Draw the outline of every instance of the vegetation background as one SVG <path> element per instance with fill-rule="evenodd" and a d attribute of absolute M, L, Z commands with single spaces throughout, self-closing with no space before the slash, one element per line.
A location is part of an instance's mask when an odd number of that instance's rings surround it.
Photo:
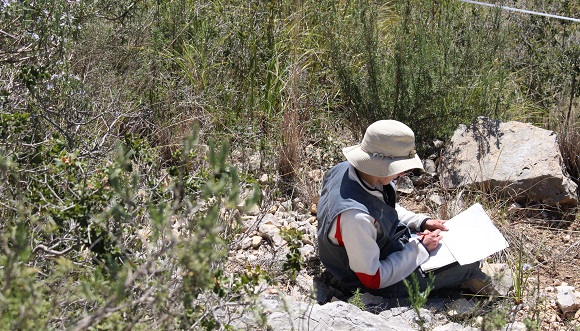
<path fill-rule="evenodd" d="M 385 118 L 401 120 L 415 129 L 420 155 L 427 156 L 435 139 L 445 140 L 460 123 L 468 123 L 480 116 L 528 122 L 557 132 L 568 173 L 578 182 L 580 168 L 579 125 L 580 23 L 525 14 L 447 0 L 338 1 L 322 0 L 164 0 L 20 0 L 0 1 L 0 318 L 0 330 L 107 330 L 228 329 L 229 320 L 247 310 L 255 288 L 262 281 L 274 282 L 271 270 L 249 269 L 243 274 L 227 274 L 223 267 L 234 236 L 241 231 L 235 206 L 284 197 L 299 197 L 309 202 L 317 190 L 304 174 L 313 169 L 325 169 L 340 159 L 340 147 L 360 139 L 368 123 Z M 572 0 L 515 0 L 500 4 L 580 18 L 580 3 Z M 263 173 L 271 174 L 266 196 L 256 180 Z M 237 306 L 220 319 L 214 313 L 218 308 Z M 260 166 L 251 168 L 249 158 L 258 154 Z"/>

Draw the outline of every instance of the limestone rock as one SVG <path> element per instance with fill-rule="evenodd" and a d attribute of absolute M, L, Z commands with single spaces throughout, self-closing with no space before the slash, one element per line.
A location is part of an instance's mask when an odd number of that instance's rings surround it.
<path fill-rule="evenodd" d="M 434 147 L 437 149 L 439 149 L 443 147 L 444 143 L 443 141 L 437 139 L 432 142 Z"/>
<path fill-rule="evenodd" d="M 438 194 L 432 194 L 428 196 L 429 201 L 430 201 L 434 203 L 435 205 L 440 206 L 444 203 L 443 202 L 441 198 Z"/>
<path fill-rule="evenodd" d="M 468 126 L 462 125 L 454 133 L 450 145 L 444 153 L 439 171 L 441 184 L 446 188 L 470 187 L 498 193 L 513 198 L 519 202 L 537 202 L 552 206 L 558 205 L 572 207 L 578 205 L 577 186 L 566 174 L 562 166 L 562 158 L 554 132 L 519 122 L 501 122 L 480 116 L 477 121 Z"/>
<path fill-rule="evenodd" d="M 309 245 L 313 246 L 314 244 L 314 242 L 311 235 L 307 234 L 303 234 L 301 237 L 302 244 Z"/>
<path fill-rule="evenodd" d="M 430 159 L 425 159 L 423 162 L 424 169 L 426 173 L 432 175 L 436 174 L 436 166 L 434 161 Z"/>
<path fill-rule="evenodd" d="M 312 215 L 317 215 L 317 203 L 313 203 L 310 208 L 310 211 Z"/>
<path fill-rule="evenodd" d="M 476 306 L 473 302 L 469 301 L 464 298 L 460 298 L 460 299 L 455 300 L 450 304 L 448 306 L 448 310 L 447 314 L 450 316 L 458 316 L 460 317 L 465 316 L 471 314 Z"/>
<path fill-rule="evenodd" d="M 566 316 L 573 316 L 580 307 L 580 301 L 577 297 L 575 293 L 575 287 L 571 286 L 564 285 L 556 287 L 557 291 L 557 302 L 562 312 Z"/>
<path fill-rule="evenodd" d="M 246 206 L 247 202 L 248 201 L 244 199 L 244 200 L 240 202 L 237 206 L 237 209 L 241 212 L 242 212 L 246 215 L 251 216 L 255 216 L 259 214 L 260 212 L 260 206 L 255 203 L 252 204 L 248 206 Z"/>
<path fill-rule="evenodd" d="M 255 249 L 259 247 L 260 246 L 262 241 L 262 237 L 260 236 L 253 236 L 251 239 L 251 247 Z"/>
<path fill-rule="evenodd" d="M 254 216 L 242 216 L 241 219 L 242 220 L 241 225 L 242 225 L 241 230 L 245 232 L 251 229 L 255 229 L 255 228 L 257 225 L 257 218 Z"/>
<path fill-rule="evenodd" d="M 317 257 L 317 255 L 315 249 L 312 245 L 308 244 L 305 245 L 299 248 L 299 250 L 301 254 L 305 261 L 315 260 Z"/>
<path fill-rule="evenodd" d="M 261 223 L 259 226 L 259 230 L 261 237 L 271 241 L 275 246 L 281 246 L 284 242 L 280 234 L 280 230 L 278 226 L 274 224 L 268 223 Z"/>
<path fill-rule="evenodd" d="M 479 329 L 467 326 L 467 327 L 460 325 L 462 324 L 454 323 L 449 323 L 444 325 L 433 328 L 433 331 L 479 331 Z"/>
<path fill-rule="evenodd" d="M 252 238 L 248 237 L 246 237 L 240 242 L 237 248 L 242 250 L 246 250 L 250 248 L 252 245 Z"/>
<path fill-rule="evenodd" d="M 507 264 L 503 263 L 487 263 L 487 262 L 483 264 L 482 271 L 487 275 L 491 277 L 492 281 L 493 288 L 497 291 L 500 296 L 507 296 L 514 285 L 514 283 L 511 270 Z"/>
<path fill-rule="evenodd" d="M 397 184 L 396 187 L 397 191 L 405 194 L 409 194 L 413 192 L 414 188 L 412 180 L 407 176 L 402 176 L 397 180 Z"/>
<path fill-rule="evenodd" d="M 296 301 L 290 298 L 284 298 L 285 304 L 280 303 L 276 306 L 272 301 L 267 301 L 268 306 L 274 311 L 267 316 L 267 321 L 272 330 L 315 330 L 319 331 L 328 330 L 356 330 L 369 331 L 373 330 L 396 331 L 410 331 L 415 329 L 408 324 L 405 320 L 388 320 L 381 316 L 364 311 L 355 306 L 342 301 L 336 301 L 322 305 L 305 303 Z"/>
<path fill-rule="evenodd" d="M 520 322 L 515 322 L 505 325 L 502 329 L 502 331 L 524 331 L 528 330 L 528 329 L 524 323 Z"/>

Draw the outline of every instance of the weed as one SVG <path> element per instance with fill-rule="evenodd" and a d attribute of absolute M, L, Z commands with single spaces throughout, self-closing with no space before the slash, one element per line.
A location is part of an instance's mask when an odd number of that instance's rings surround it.
<path fill-rule="evenodd" d="M 505 326 L 508 320 L 508 316 L 509 312 L 505 308 L 497 307 L 491 311 L 483 317 L 481 328 L 482 331 L 486 331 L 499 330 Z"/>
<path fill-rule="evenodd" d="M 357 289 L 353 294 L 348 300 L 348 304 L 349 303 L 355 306 L 364 311 L 366 308 L 366 307 L 362 300 L 362 295 L 359 288 L 357 288 Z"/>
<path fill-rule="evenodd" d="M 421 314 L 421 310 L 426 303 L 429 295 L 433 288 L 433 284 L 435 280 L 434 275 L 430 272 L 427 285 L 426 290 L 422 291 L 421 290 L 418 279 L 416 273 L 412 273 L 410 282 L 408 279 L 403 280 L 405 286 L 407 290 L 409 300 L 413 309 L 417 315 L 416 321 L 418 325 L 421 330 L 426 330 L 425 319 Z"/>
<path fill-rule="evenodd" d="M 303 259 L 300 250 L 299 250 L 302 245 L 302 233 L 298 229 L 294 228 L 286 228 L 281 231 L 282 238 L 288 243 L 289 251 L 286 256 L 286 260 L 283 264 L 283 271 L 288 271 L 291 280 L 295 281 L 297 276 L 300 271 L 302 267 Z"/>
<path fill-rule="evenodd" d="M 530 273 L 532 266 L 525 261 L 525 257 L 524 255 L 523 248 L 516 249 L 515 261 L 512 261 L 510 267 L 513 273 L 514 286 L 513 291 L 513 297 L 515 304 L 519 304 L 523 303 L 525 297 L 526 297 L 528 289 Z"/>

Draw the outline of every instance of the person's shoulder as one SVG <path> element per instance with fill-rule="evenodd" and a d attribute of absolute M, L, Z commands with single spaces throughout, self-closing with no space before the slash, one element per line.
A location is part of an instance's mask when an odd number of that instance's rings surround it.
<path fill-rule="evenodd" d="M 343 161 L 333 166 L 329 171 L 344 169 L 348 169 L 350 167 L 350 163 L 347 161 Z"/>

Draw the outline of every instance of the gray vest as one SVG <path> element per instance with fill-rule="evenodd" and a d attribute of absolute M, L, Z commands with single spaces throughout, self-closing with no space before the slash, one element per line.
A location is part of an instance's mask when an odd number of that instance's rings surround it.
<path fill-rule="evenodd" d="M 370 194 L 357 182 L 348 178 L 349 162 L 343 162 L 333 167 L 325 176 L 321 195 L 317 209 L 318 225 L 318 250 L 320 259 L 330 273 L 348 289 L 353 290 L 363 286 L 349 266 L 349 261 L 345 248 L 331 243 L 328 238 L 332 223 L 342 212 L 352 209 L 360 210 L 372 216 L 380 225 L 384 234 L 376 240 L 380 251 L 380 260 L 384 259 L 393 252 L 402 250 L 404 242 L 408 241 L 410 234 L 408 228 L 398 220 L 398 216 L 394 207 L 394 201 L 389 205 L 384 200 Z M 388 184 L 385 189 L 392 190 L 391 196 L 396 197 L 394 189 Z"/>

